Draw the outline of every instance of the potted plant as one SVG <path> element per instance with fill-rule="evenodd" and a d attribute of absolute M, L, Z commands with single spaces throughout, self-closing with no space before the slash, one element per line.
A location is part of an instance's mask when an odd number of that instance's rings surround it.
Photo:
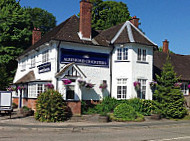
<path fill-rule="evenodd" d="M 68 85 L 72 83 L 72 81 L 70 79 L 64 78 L 63 77 L 62 81 L 64 85 Z"/>
<path fill-rule="evenodd" d="M 135 88 L 136 91 L 139 91 L 140 89 L 140 82 L 139 81 L 135 81 L 133 84 Z"/>
<path fill-rule="evenodd" d="M 182 83 L 178 82 L 174 84 L 174 87 L 179 88 L 182 86 Z"/>
<path fill-rule="evenodd" d="M 100 84 L 99 88 L 103 90 L 107 88 L 107 84 L 105 83 L 101 83 L 103 84 Z"/>
<path fill-rule="evenodd" d="M 87 83 L 86 82 L 85 87 L 89 89 L 93 88 L 95 84 L 90 83 Z"/>
<path fill-rule="evenodd" d="M 78 80 L 79 86 L 85 86 L 86 82 L 85 80 L 80 79 Z"/>
<path fill-rule="evenodd" d="M 44 85 L 46 86 L 45 87 L 49 89 L 54 89 L 54 85 L 52 83 L 48 83 Z"/>

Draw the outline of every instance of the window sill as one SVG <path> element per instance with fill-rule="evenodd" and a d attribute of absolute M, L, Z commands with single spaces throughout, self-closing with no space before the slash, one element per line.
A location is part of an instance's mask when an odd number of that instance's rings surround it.
<path fill-rule="evenodd" d="M 115 62 L 131 62 L 128 60 L 115 60 Z"/>
<path fill-rule="evenodd" d="M 149 64 L 148 62 L 144 61 L 135 61 L 138 63 Z"/>
<path fill-rule="evenodd" d="M 76 102 L 78 100 L 72 99 L 67 99 L 64 101 L 72 102 Z"/>

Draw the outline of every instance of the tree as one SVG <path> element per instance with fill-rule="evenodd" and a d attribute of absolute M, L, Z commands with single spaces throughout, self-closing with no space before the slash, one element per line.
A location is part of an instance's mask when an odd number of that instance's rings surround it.
<path fill-rule="evenodd" d="M 176 72 L 175 74 L 174 69 L 169 59 L 169 57 L 168 56 L 165 65 L 164 63 L 163 69 L 161 73 L 161 76 L 156 75 L 158 84 L 157 86 L 157 90 L 155 90 L 154 97 L 154 98 L 156 102 L 157 109 L 159 109 L 162 115 L 167 118 L 183 118 L 186 114 L 187 112 L 185 107 L 184 106 L 184 101 L 185 103 L 184 97 L 180 89 L 179 85 L 176 85 L 179 79 L 180 78 L 176 77 Z"/>
<path fill-rule="evenodd" d="M 13 71 L 16 68 L 17 64 L 16 60 L 15 60 L 20 53 L 30 45 L 30 38 L 31 34 L 30 27 L 30 19 L 28 14 L 21 7 L 15 0 L 1 0 L 0 3 L 0 64 L 3 68 L 3 72 L 5 76 L 7 75 L 8 77 L 6 83 L 8 84 L 5 84 L 5 80 L 0 82 L 1 83 L 0 85 L 8 85 L 12 80 L 14 74 Z M 1 89 L 5 87 L 6 86 L 2 86 Z"/>
<path fill-rule="evenodd" d="M 97 30 L 101 30 L 109 28 L 115 25 L 117 25 L 130 19 L 130 14 L 128 10 L 128 8 L 126 4 L 122 2 L 109 1 L 95 0 L 91 0 L 92 4 L 93 4 L 92 13 L 92 28 L 93 28 Z"/>
<path fill-rule="evenodd" d="M 5 73 L 5 77 L 7 74 L 7 79 L 3 81 L 0 81 L 0 85 L 1 87 L 0 89 L 7 87 L 12 81 L 17 67 L 17 62 L 16 60 L 19 55 L 26 49 L 30 46 L 31 46 L 32 32 L 32 31 L 35 25 L 36 26 L 42 28 L 43 32 L 46 32 L 55 26 L 55 17 L 46 11 L 38 8 L 36 8 L 28 10 L 26 8 L 22 8 L 19 3 L 14 0 L 1 0 L 0 3 L 0 66 L 2 66 L 4 71 L 1 71 L 1 73 Z M 33 11 L 31 12 L 28 11 Z"/>
<path fill-rule="evenodd" d="M 42 31 L 42 35 L 43 35 L 49 31 L 54 27 L 56 26 L 56 18 L 50 13 L 45 10 L 44 10 L 40 8 L 33 8 L 27 7 L 29 8 L 25 8 L 25 9 L 28 13 L 30 15 L 30 19 L 32 23 L 32 30 L 35 27 L 40 29 Z"/>

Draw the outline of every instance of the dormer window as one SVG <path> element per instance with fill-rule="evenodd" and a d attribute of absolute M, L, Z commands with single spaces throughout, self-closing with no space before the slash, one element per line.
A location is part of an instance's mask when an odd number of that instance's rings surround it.
<path fill-rule="evenodd" d="M 128 48 L 118 48 L 117 51 L 117 60 L 128 60 Z"/>
<path fill-rule="evenodd" d="M 42 55 L 42 63 L 45 63 L 49 61 L 49 50 L 47 50 L 43 52 Z"/>
<path fill-rule="evenodd" d="M 142 49 L 138 48 L 138 52 L 137 59 L 138 61 L 142 61 L 146 62 L 146 49 Z"/>

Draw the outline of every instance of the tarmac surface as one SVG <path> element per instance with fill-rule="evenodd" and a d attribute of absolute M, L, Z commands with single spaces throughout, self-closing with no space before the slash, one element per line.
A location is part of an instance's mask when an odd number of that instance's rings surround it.
<path fill-rule="evenodd" d="M 9 116 L 0 116 L 0 129 L 11 129 L 15 128 L 20 129 L 35 129 L 42 130 L 61 129 L 72 129 L 72 130 L 76 129 L 95 128 L 117 128 L 121 127 L 128 128 L 151 128 L 167 126 L 176 126 L 180 124 L 181 125 L 185 125 L 189 124 L 190 126 L 190 121 L 188 120 L 183 120 L 177 121 L 164 119 L 158 120 L 154 120 L 146 119 L 145 121 L 141 122 L 114 122 L 102 123 L 98 122 L 80 121 L 81 122 L 71 121 L 70 120 L 63 122 L 52 123 L 44 122 L 40 122 L 35 120 L 33 116 L 25 117 L 19 117 L 16 115 L 11 118 L 11 120 Z"/>
<path fill-rule="evenodd" d="M 25 117 L 19 116 L 14 114 L 10 120 L 10 116 L 0 116 L 0 141 L 44 141 L 55 141 L 53 140 L 60 141 L 64 140 L 67 141 L 79 141 L 83 140 L 88 141 L 174 141 L 190 141 L 190 121 L 186 120 L 182 120 L 178 121 L 163 119 L 159 120 L 153 120 L 148 118 L 143 122 L 112 122 L 104 123 L 93 121 L 95 122 L 84 121 L 76 122 L 78 121 L 69 120 L 64 122 L 54 123 L 40 122 L 35 120 L 33 116 Z"/>

